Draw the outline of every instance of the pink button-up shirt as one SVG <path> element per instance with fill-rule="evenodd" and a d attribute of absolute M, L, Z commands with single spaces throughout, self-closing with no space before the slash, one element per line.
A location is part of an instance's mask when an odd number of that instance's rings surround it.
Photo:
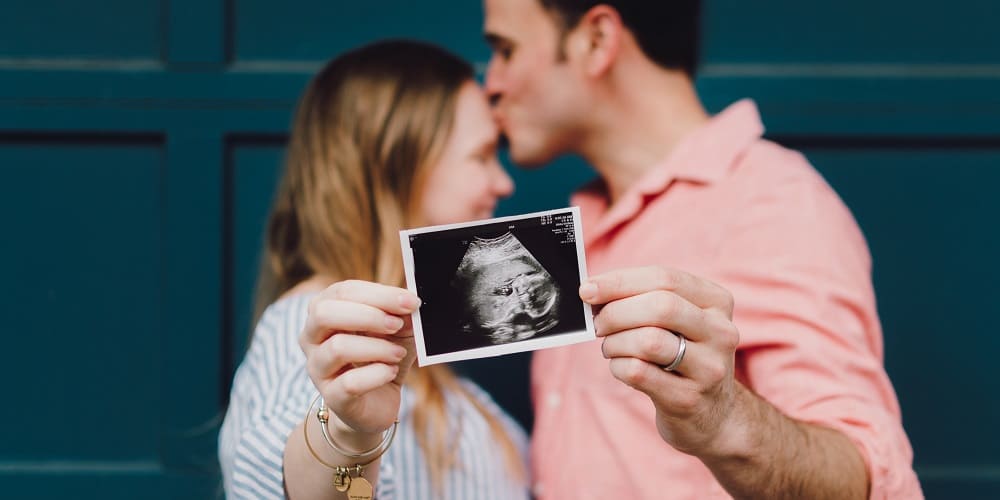
<path fill-rule="evenodd" d="M 857 444 L 870 471 L 872 498 L 910 499 L 923 497 L 912 467 L 912 450 L 902 427 L 898 402 L 883 366 L 882 336 L 870 277 L 871 261 L 866 242 L 848 209 L 802 155 L 762 139 L 763 128 L 755 104 L 741 100 L 682 141 L 667 160 L 652 170 L 609 209 L 601 183 L 577 193 L 571 202 L 581 208 L 589 272 L 593 275 L 617 268 L 650 265 L 677 268 L 706 277 L 730 289 L 736 299 L 735 322 L 742 336 L 737 355 L 737 378 L 790 417 L 838 429 Z M 700 460 L 676 451 L 661 439 L 655 427 L 653 406 L 646 396 L 613 378 L 597 341 L 535 352 L 532 369 L 532 391 L 537 414 L 532 445 L 536 495 L 541 499 L 696 499 L 729 497 Z"/>

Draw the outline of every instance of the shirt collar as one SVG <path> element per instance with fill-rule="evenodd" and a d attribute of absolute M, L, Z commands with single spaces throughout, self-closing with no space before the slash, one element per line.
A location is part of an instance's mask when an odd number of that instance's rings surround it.
<path fill-rule="evenodd" d="M 674 179 L 707 184 L 713 183 L 721 179 L 732 167 L 740 155 L 751 145 L 762 137 L 764 130 L 756 104 L 751 99 L 743 99 L 729 106 L 724 110 L 710 119 L 708 123 L 692 132 L 682 140 L 665 161 L 653 169 L 637 182 L 636 189 L 643 194 L 652 195 L 664 191 Z"/>
<path fill-rule="evenodd" d="M 731 105 L 682 139 L 667 158 L 642 177 L 628 190 L 609 212 L 598 216 L 601 220 L 586 238 L 588 242 L 597 239 L 614 227 L 632 218 L 640 211 L 647 200 L 665 191 L 674 180 L 679 180 L 705 184 L 711 184 L 724 177 L 747 148 L 762 137 L 764 129 L 756 104 L 751 99 L 743 99 Z M 571 202 L 596 215 L 604 210 L 595 205 L 606 206 L 606 187 L 600 178 L 580 189 Z"/>

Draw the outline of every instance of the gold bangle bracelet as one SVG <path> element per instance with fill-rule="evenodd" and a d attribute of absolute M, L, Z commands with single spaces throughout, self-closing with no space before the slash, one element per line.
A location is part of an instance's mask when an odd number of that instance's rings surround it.
<path fill-rule="evenodd" d="M 331 447 L 338 453 L 349 458 L 365 458 L 375 452 L 375 455 L 365 463 L 355 464 L 361 466 L 367 466 L 382 456 L 391 444 L 394 438 L 398 425 L 398 419 L 390 429 L 386 431 L 382 441 L 379 445 L 372 449 L 360 454 L 351 453 L 340 449 L 328 436 L 325 423 L 323 423 L 323 433 Z M 317 396 L 312 402 L 308 408 L 303 427 L 304 440 L 308 450 L 313 457 L 323 465 L 334 470 L 339 470 L 343 466 L 332 465 L 321 458 L 310 443 L 308 433 L 309 422 L 313 408 L 319 400 L 321 396 Z"/>
<path fill-rule="evenodd" d="M 320 422 L 322 435 L 329 446 L 338 453 L 349 458 L 358 459 L 363 459 L 384 447 L 388 447 L 394 437 L 395 432 L 398 425 L 398 421 L 394 422 L 392 428 L 385 431 L 381 442 L 371 449 L 357 453 L 352 452 L 342 449 L 332 438 L 329 432 L 328 424 L 329 418 L 329 410 L 324 403 L 317 411 L 316 415 L 319 422 Z M 318 395 L 310 405 L 310 412 L 320 398 Z"/>

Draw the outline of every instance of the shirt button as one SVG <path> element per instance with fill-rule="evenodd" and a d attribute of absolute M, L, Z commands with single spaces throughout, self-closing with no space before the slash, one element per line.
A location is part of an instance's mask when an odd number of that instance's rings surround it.
<path fill-rule="evenodd" d="M 550 392 L 547 396 L 546 400 L 549 407 L 553 409 L 558 408 L 561 403 L 561 395 L 557 392 Z"/>

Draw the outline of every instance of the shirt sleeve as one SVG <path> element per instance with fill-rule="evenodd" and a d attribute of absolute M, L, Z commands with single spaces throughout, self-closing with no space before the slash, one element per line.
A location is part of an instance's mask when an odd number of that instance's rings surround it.
<path fill-rule="evenodd" d="M 759 191 L 746 202 L 734 231 L 727 237 L 718 260 L 726 267 L 716 279 L 733 292 L 736 304 L 734 320 L 742 335 L 737 360 L 737 374 L 749 387 L 792 418 L 832 428 L 845 434 L 859 449 L 868 468 L 873 499 L 923 498 L 912 464 L 912 449 L 902 426 L 900 408 L 883 364 L 882 334 L 871 280 L 871 262 L 866 242 L 852 215 L 829 186 L 817 176 L 791 180 Z"/>
<path fill-rule="evenodd" d="M 275 304 L 266 310 L 255 329 L 249 350 L 235 375 L 228 410 L 219 435 L 219 456 L 226 496 L 233 499 L 285 499 L 283 477 L 283 455 L 287 438 L 303 419 L 309 405 L 317 393 L 305 370 L 305 357 L 298 346 L 297 338 L 307 315 L 308 297 L 295 297 Z M 394 500 L 393 467 L 382 464 L 376 489 L 379 500 Z"/>

